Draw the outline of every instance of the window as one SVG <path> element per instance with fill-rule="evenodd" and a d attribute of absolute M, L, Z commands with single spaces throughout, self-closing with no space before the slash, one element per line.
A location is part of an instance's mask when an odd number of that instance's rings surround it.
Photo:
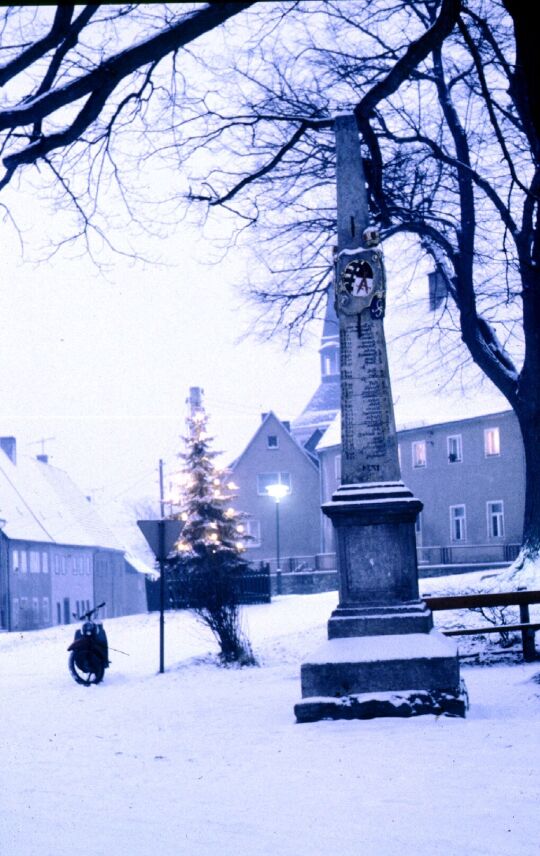
<path fill-rule="evenodd" d="M 415 522 L 415 534 L 417 548 L 418 547 L 422 546 L 423 542 L 423 517 L 421 511 L 417 516 Z"/>
<path fill-rule="evenodd" d="M 259 547 L 261 543 L 260 525 L 260 521 L 256 519 L 248 519 L 243 522 L 245 534 L 247 537 L 245 544 L 246 549 Z"/>
<path fill-rule="evenodd" d="M 491 501 L 487 503 L 487 529 L 489 538 L 502 538 L 504 535 L 504 508 L 503 501 Z"/>
<path fill-rule="evenodd" d="M 327 376 L 337 374 L 339 370 L 338 361 L 338 354 L 335 348 L 333 348 L 322 354 L 322 372 L 323 376 Z"/>
<path fill-rule="evenodd" d="M 34 550 L 30 550 L 28 555 L 29 557 L 29 569 L 31 573 L 40 573 L 40 553 Z"/>
<path fill-rule="evenodd" d="M 486 457 L 500 456 L 500 435 L 498 427 L 484 429 L 484 451 Z"/>
<path fill-rule="evenodd" d="M 42 571 L 44 574 L 48 574 L 49 572 L 48 552 L 44 552 L 41 554 L 42 564 Z"/>
<path fill-rule="evenodd" d="M 39 624 L 39 597 L 32 597 L 32 616 L 34 624 Z"/>
<path fill-rule="evenodd" d="M 48 597 L 42 597 L 42 623 L 48 625 L 50 622 L 50 603 Z"/>
<path fill-rule="evenodd" d="M 466 518 L 465 505 L 450 506 L 450 536 L 452 541 L 466 541 Z"/>
<path fill-rule="evenodd" d="M 398 453 L 398 461 L 400 469 L 401 471 L 402 465 L 402 457 L 401 444 L 398 443 L 397 451 Z"/>
<path fill-rule="evenodd" d="M 57 601 L 56 605 L 57 611 L 57 623 L 58 625 L 62 624 L 62 614 L 61 603 Z"/>
<path fill-rule="evenodd" d="M 277 435 L 268 435 L 267 438 L 267 447 L 270 449 L 277 449 L 279 446 L 278 438 Z"/>
<path fill-rule="evenodd" d="M 19 626 L 20 621 L 19 602 L 19 598 L 13 598 L 12 605 L 12 628 L 16 630 Z"/>
<path fill-rule="evenodd" d="M 414 468 L 420 468 L 426 466 L 426 441 L 416 441 L 412 443 L 412 464 Z"/>
<path fill-rule="evenodd" d="M 19 554 L 18 550 L 13 550 L 12 553 L 12 568 L 13 572 L 18 572 L 19 570 Z"/>
<path fill-rule="evenodd" d="M 447 442 L 448 462 L 453 463 L 462 462 L 462 439 L 461 435 L 447 436 Z"/>
<path fill-rule="evenodd" d="M 336 454 L 334 461 L 334 466 L 335 478 L 337 483 L 341 483 L 341 478 L 342 474 L 341 465 L 342 462 L 340 454 Z"/>
<path fill-rule="evenodd" d="M 276 472 L 272 473 L 263 473 L 257 475 L 257 491 L 259 495 L 268 496 L 267 489 L 270 485 L 279 484 L 285 485 L 290 493 L 291 487 L 290 473 L 286 472 Z"/>
<path fill-rule="evenodd" d="M 21 549 L 19 552 L 19 568 L 22 573 L 27 573 L 27 555 L 26 551 Z"/>

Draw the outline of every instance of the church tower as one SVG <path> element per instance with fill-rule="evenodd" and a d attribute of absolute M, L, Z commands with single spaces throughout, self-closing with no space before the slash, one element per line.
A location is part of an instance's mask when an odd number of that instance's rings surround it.
<path fill-rule="evenodd" d="M 329 287 L 328 292 L 327 303 L 319 352 L 320 356 L 321 379 L 319 386 L 302 412 L 292 423 L 292 434 L 299 444 L 305 447 L 308 452 L 313 453 L 318 442 L 334 419 L 340 410 L 340 389 L 339 326 L 334 304 L 333 288 Z"/>

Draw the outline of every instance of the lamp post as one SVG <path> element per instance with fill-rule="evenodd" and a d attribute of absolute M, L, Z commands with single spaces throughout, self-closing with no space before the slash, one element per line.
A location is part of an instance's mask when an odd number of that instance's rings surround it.
<path fill-rule="evenodd" d="M 276 573 L 277 593 L 282 594 L 282 586 L 280 562 L 280 515 L 279 511 L 281 499 L 289 494 L 289 489 L 286 485 L 279 483 L 269 485 L 266 489 L 268 494 L 275 500 L 276 512 Z"/>

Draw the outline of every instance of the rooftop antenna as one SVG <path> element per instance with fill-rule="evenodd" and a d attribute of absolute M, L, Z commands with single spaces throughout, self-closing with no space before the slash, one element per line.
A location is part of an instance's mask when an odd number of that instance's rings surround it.
<path fill-rule="evenodd" d="M 53 441 L 57 438 L 53 436 L 54 437 L 49 437 L 38 439 L 40 440 L 32 441 L 26 445 L 36 445 L 41 444 L 41 455 L 44 456 L 46 455 L 45 448 L 45 443 Z"/>

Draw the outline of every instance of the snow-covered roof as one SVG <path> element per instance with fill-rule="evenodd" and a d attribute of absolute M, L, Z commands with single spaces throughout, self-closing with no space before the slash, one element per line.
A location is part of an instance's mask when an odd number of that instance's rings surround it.
<path fill-rule="evenodd" d="M 329 424 L 334 417 L 336 412 L 340 409 L 340 396 L 341 394 L 339 377 L 334 380 L 322 382 L 302 412 L 292 423 L 292 429 L 294 434 L 306 426 L 312 426 L 319 427 L 323 424 Z"/>
<path fill-rule="evenodd" d="M 316 447 L 316 452 L 320 452 L 327 449 L 341 445 L 341 414 L 338 412 L 331 424 L 329 426 Z"/>
<path fill-rule="evenodd" d="M 397 428 L 398 434 L 405 431 L 430 428 L 434 428 L 438 426 L 443 426 L 475 420 L 490 416 L 504 416 L 512 411 L 489 410 L 488 411 L 472 415 L 458 416 L 455 410 L 456 416 L 452 419 L 440 419 L 430 422 L 420 419 L 415 423 L 408 423 L 405 425 L 398 424 Z M 341 414 L 339 412 L 320 440 L 316 447 L 316 452 L 318 453 L 334 447 L 340 446 L 341 442 Z"/>
<path fill-rule="evenodd" d="M 106 525 L 84 495 L 65 472 L 41 461 L 29 457 L 19 456 L 15 465 L 8 455 L 0 450 L 0 517 L 6 521 L 2 533 L 11 540 L 22 540 L 78 546 L 97 547 L 124 551 L 124 547 Z"/>

